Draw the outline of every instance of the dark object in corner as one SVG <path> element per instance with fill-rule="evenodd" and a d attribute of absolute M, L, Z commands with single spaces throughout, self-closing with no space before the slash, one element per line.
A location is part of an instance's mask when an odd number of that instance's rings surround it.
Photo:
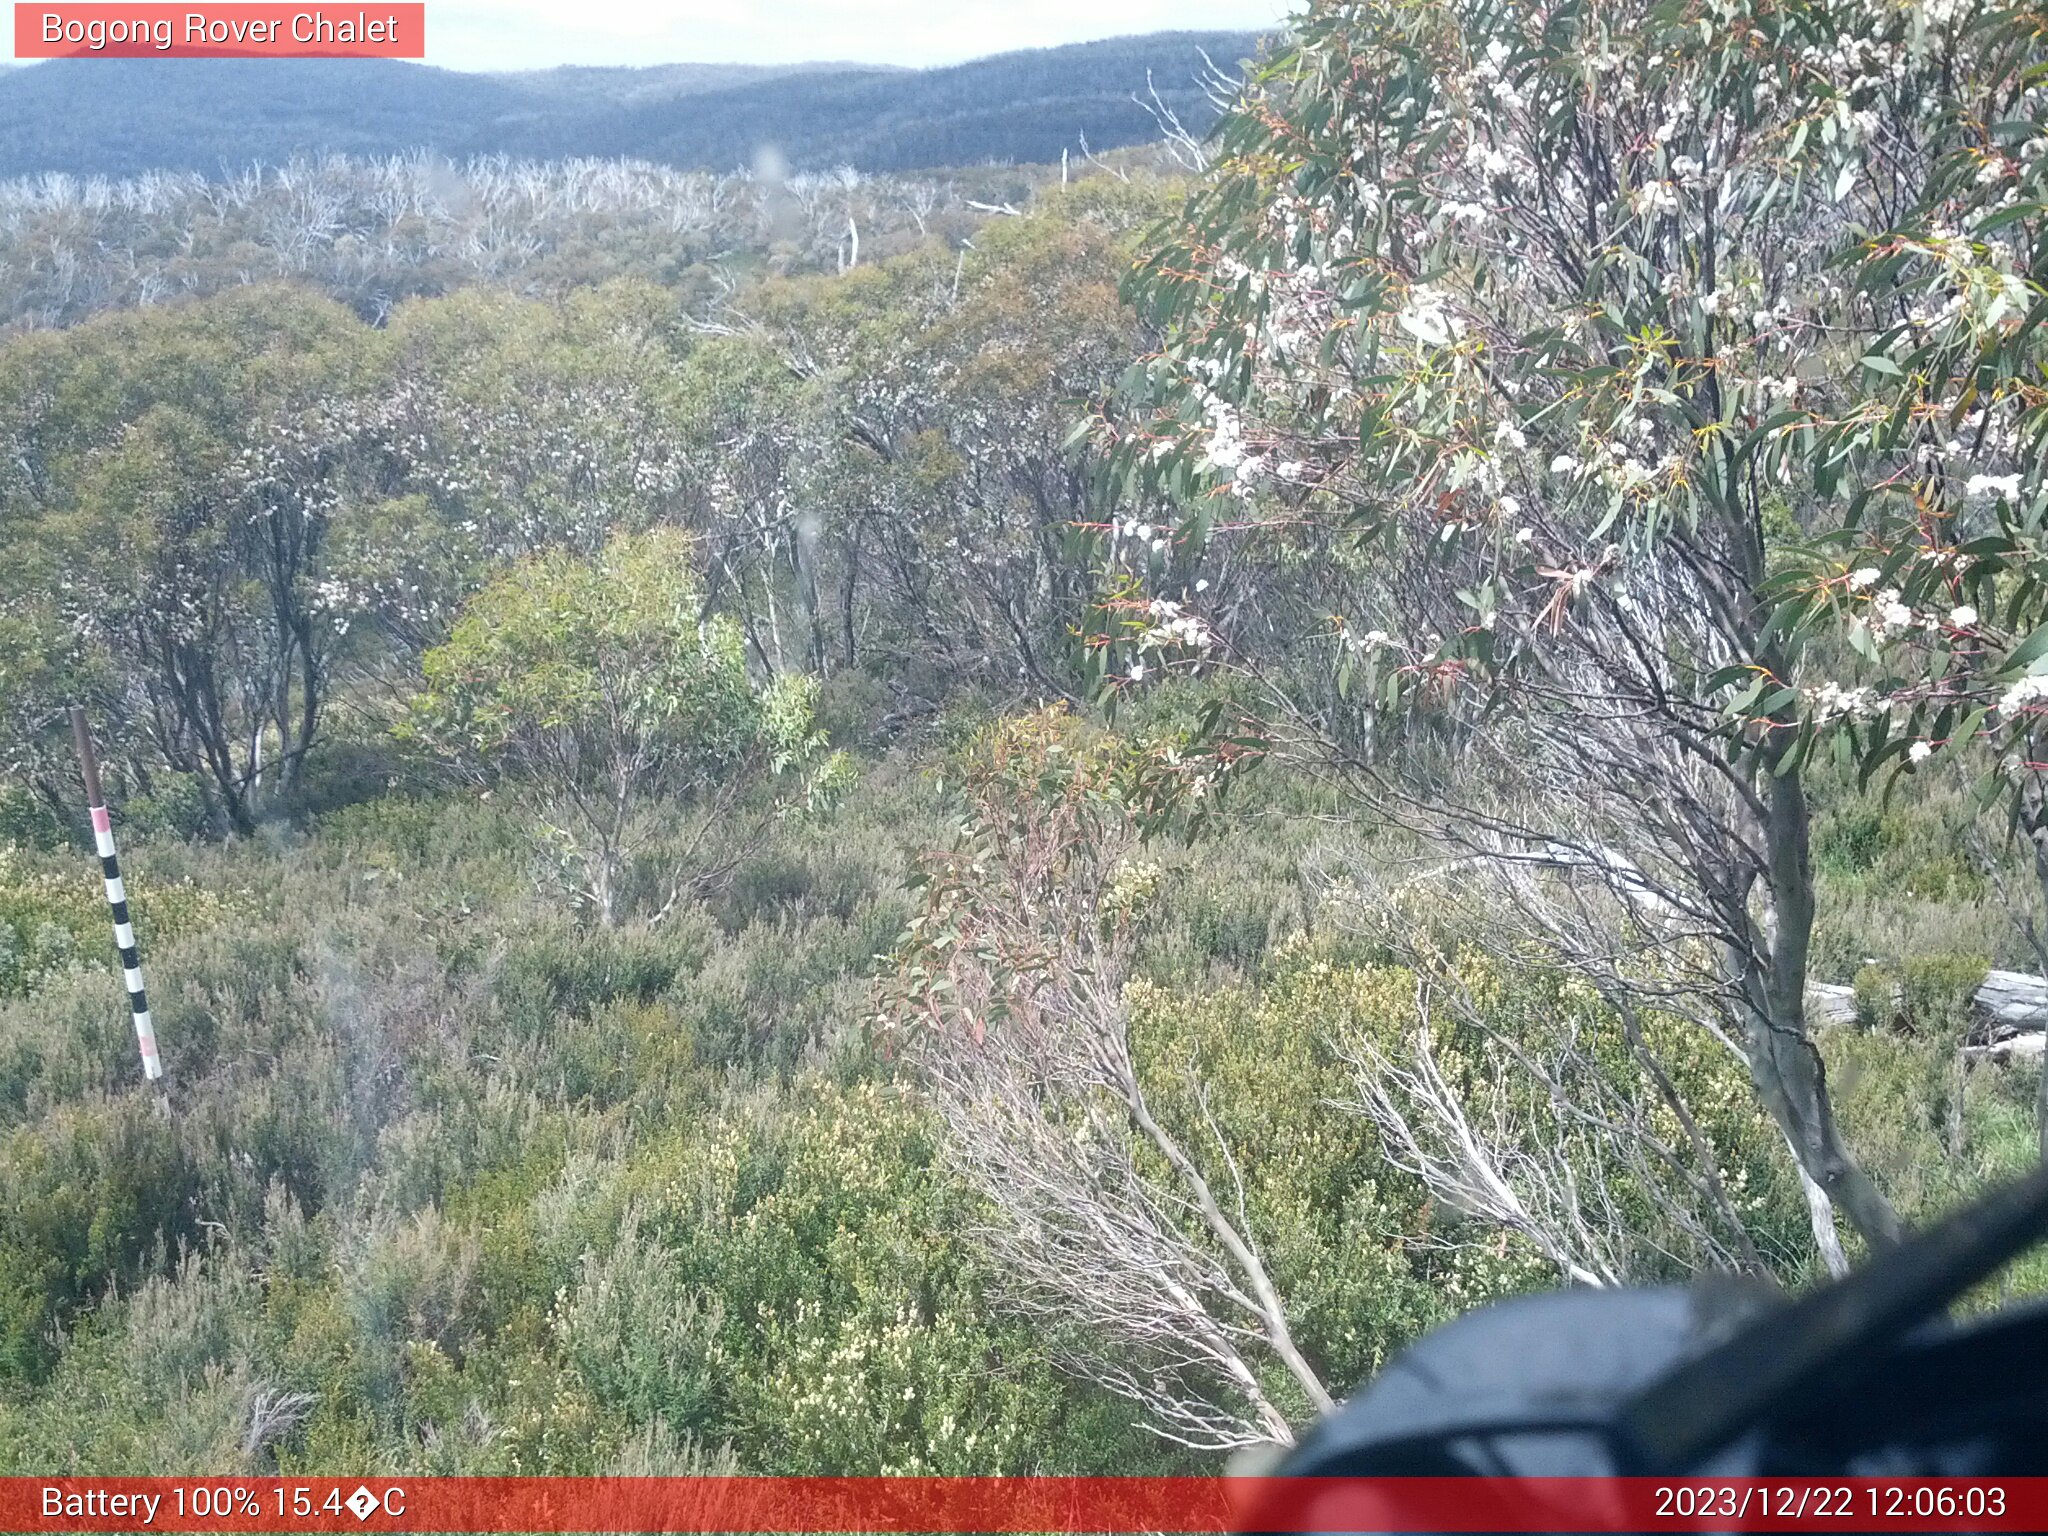
<path fill-rule="evenodd" d="M 2012 1476 L 2048 1474 L 2048 1450 L 2040 1429 L 2048 1403 L 2048 1304 L 2026 1304 L 1953 1323 L 1946 1314 L 1953 1301 L 2048 1234 L 2048 1168 L 1947 1218 L 1836 1283 L 1790 1302 L 1764 1287 L 1723 1280 L 1681 1288 L 1569 1292 L 1514 1300 L 1462 1317 L 1412 1346 L 1346 1406 L 1315 1429 L 1278 1469 L 1283 1475 L 1324 1477 L 1461 1475 Z"/>

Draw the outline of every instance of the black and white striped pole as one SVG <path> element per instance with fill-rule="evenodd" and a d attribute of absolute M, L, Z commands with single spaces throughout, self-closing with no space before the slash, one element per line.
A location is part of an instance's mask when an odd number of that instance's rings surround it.
<path fill-rule="evenodd" d="M 112 917 L 114 937 L 129 995 L 134 1027 L 146 1079 L 156 1084 L 164 1075 L 147 1001 L 137 945 L 89 728 L 83 709 L 74 705 L 69 712 L 89 804 L 91 822 Z"/>

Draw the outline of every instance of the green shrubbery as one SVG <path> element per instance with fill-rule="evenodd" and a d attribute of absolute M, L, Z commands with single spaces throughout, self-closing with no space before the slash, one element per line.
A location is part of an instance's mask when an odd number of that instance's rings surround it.
<path fill-rule="evenodd" d="M 45 974 L 100 963 L 111 950 L 110 920 L 95 861 L 46 851 L 34 854 L 0 840 L 0 998 L 22 995 Z M 139 888 L 133 906 L 138 931 L 159 939 L 171 939 L 215 925 L 236 914 L 239 904 L 230 896 L 182 881 L 150 881 L 146 897 Z"/>
<path fill-rule="evenodd" d="M 1610 571 L 1608 506 L 1579 565 L 1536 508 L 1469 587 L 1430 576 L 1394 593 L 1347 519 L 1318 535 L 1345 455 L 1395 440 L 1370 421 L 1294 454 L 1246 454 L 1209 391 L 1246 371 L 1219 364 L 1171 422 L 1207 474 L 1237 465 L 1250 523 L 1284 507 L 1277 546 L 1205 550 L 1163 519 L 1197 481 L 1146 433 L 1131 462 L 1167 479 L 1108 511 L 1132 582 L 1105 631 L 1078 521 L 1101 515 L 1071 452 L 1074 408 L 1156 343 L 1115 290 L 1161 188 L 1100 177 L 950 249 L 747 289 L 748 324 L 706 337 L 665 290 L 619 282 L 539 304 L 494 291 L 405 306 L 382 328 L 282 289 L 117 317 L 0 348 L 0 415 L 25 451 L 0 471 L 10 606 L 0 629 L 0 746 L 25 775 L 0 786 L 0 1471 L 1128 1473 L 1208 1465 L 1187 1448 L 1288 1431 L 1433 1324 L 1512 1291 L 1574 1279 L 1662 1282 L 1726 1263 L 1802 1284 L 1820 1262 L 1786 1140 L 1698 996 L 1629 985 L 1688 945 L 1596 932 L 1578 972 L 1454 900 L 1465 864 L 1418 858 L 1433 805 L 1382 815 L 1368 783 L 1286 755 L 1312 737 L 1372 764 L 1394 755 L 1364 696 L 1416 692 L 1417 800 L 1483 725 L 1498 794 L 1548 749 L 1532 802 L 1577 814 L 1596 765 L 1616 831 L 1632 836 L 1648 769 L 1706 751 L 1592 758 L 1577 682 L 1457 724 L 1456 691 L 1516 632 L 1535 654 L 1579 635 L 1573 604 Z M 1908 1220 L 1937 1213 L 2033 1159 L 2032 1070 L 1964 1064 L 1958 1037 L 1985 966 L 2032 963 L 2005 903 L 2019 864 L 1928 753 L 1891 794 L 1815 756 L 1798 764 L 1813 813 L 1814 977 L 1854 985 L 1866 1025 L 1817 1035 L 1849 1149 Z M 93 862 L 57 805 L 76 790 L 59 704 L 95 701 L 169 1078 L 167 1105 L 143 1088 Z M 1389 481 L 1426 490 L 1410 549 L 1479 549 L 1459 501 L 1547 429 L 1478 413 L 1438 444 L 1455 470 Z M 150 629 L 198 571 L 239 640 L 189 652 Z M 1732 840 L 1713 898 L 1745 944 L 1768 937 L 1752 842 Z M 1669 912 L 1612 879 L 1579 910 L 1648 932 Z M 1261 620 L 1232 679 L 1196 593 Z M 1288 744 L 1222 738 L 1278 689 L 1299 732 Z M 1273 440 L 1366 398 L 1352 379 L 1306 391 Z M 1114 721 L 1027 706 L 1094 680 L 1120 696 Z M 1560 877 L 1618 868 L 1537 837 L 1527 861 Z M 1748 654 L 1708 633 L 1652 668 L 1659 692 L 1699 654 Z M 1444 614 L 1334 638 L 1415 596 Z M 1449 322 L 1430 303 L 1392 322 L 1413 341 Z M 1687 834 L 1693 768 L 1661 781 Z M 1773 497 L 1771 539 L 1793 538 L 1805 512 Z M 1271 290 L 1235 279 L 1203 291 L 1231 306 Z M 1033 1206 L 1004 1173 L 1066 1181 Z M 1683 295 L 1661 286 L 1629 299 L 1654 317 Z M 1162 1424 L 1157 1386 L 1193 1404 Z"/>
<path fill-rule="evenodd" d="M 1986 979 L 1988 961 L 1982 954 L 1947 953 L 1913 956 L 1890 962 L 1873 960 L 1858 970 L 1853 983 L 1859 1023 L 1869 1026 L 1897 1027 L 1920 1033 L 1953 1037 L 1965 1031 L 1973 1021 L 1973 998 Z"/>
<path fill-rule="evenodd" d="M 1848 984 L 1872 961 L 1895 966 L 1908 957 L 1939 954 L 1984 955 L 1990 965 L 2031 970 L 2035 957 L 2004 905 L 2031 879 L 2020 853 L 1995 827 L 1983 824 L 1964 784 L 1926 772 L 1909 793 L 1895 785 L 1888 793 L 1881 784 L 1861 792 L 1847 776 L 1824 776 L 1814 830 L 1813 856 L 1821 899 L 1814 943 L 1815 978 Z M 1988 860 L 2003 878 L 2005 895 L 1985 866 Z"/>
<path fill-rule="evenodd" d="M 227 850 L 159 848 L 138 861 L 137 894 L 182 891 L 263 923 L 162 921 L 149 930 L 149 962 L 173 1097 L 168 1115 L 136 1083 L 120 985 L 95 947 L 1 1007 L 0 1196 L 0 1465 L 33 1467 L 587 1471 L 736 1464 L 759 1470 L 1116 1468 L 1159 1452 L 1127 1437 L 1122 1412 L 1055 1372 L 1034 1333 L 1002 1321 L 984 1296 L 966 1192 L 936 1161 L 929 1124 L 859 1038 L 868 974 L 903 922 L 909 850 L 933 834 L 930 791 L 915 774 L 891 773 L 822 821 L 779 823 L 711 908 L 684 905 L 655 927 L 585 928 L 535 898 L 517 831 L 487 805 L 383 799 L 338 810 L 309 836 Z M 85 859 L 80 942 L 101 945 L 104 917 Z"/>
<path fill-rule="evenodd" d="M 1131 1471 L 1177 1464 L 1128 1407 L 1064 1369 L 1114 1342 L 1017 1320 L 975 1234 L 983 1217 L 898 1060 L 872 1054 L 860 1029 L 875 968 L 913 908 L 902 883 L 914 851 L 944 840 L 948 810 L 922 767 L 898 756 L 821 818 L 778 823 L 715 897 L 648 927 L 590 928 L 535 895 L 517 825 L 491 801 L 382 798 L 337 809 L 305 835 L 222 850 L 144 840 L 133 863 L 173 1100 L 168 1116 L 142 1091 L 88 859 L 16 851 L 8 890 L 78 924 L 77 964 L 40 968 L 0 1010 L 0 1459 L 7 1470 L 436 1470 Z M 1142 929 L 1131 1002 L 1134 1045 L 1158 1104 L 1220 1180 L 1237 1157 L 1249 1212 L 1315 1366 L 1340 1387 L 1455 1310 L 1555 1274 L 1527 1243 L 1438 1203 L 1385 1160 L 1369 1123 L 1331 1107 L 1348 1093 L 1338 1044 L 1367 1037 L 1397 1047 L 1414 1024 L 1414 979 L 1338 924 L 1300 873 L 1321 838 L 1315 789 L 1277 774 L 1249 781 L 1202 840 L 1150 844 L 1114 884 Z M 1969 1074 L 1959 1162 L 1951 1157 L 1952 1037 L 1838 1034 L 1826 1046 L 1851 1136 L 1906 1211 L 1935 1211 L 2028 1156 L 2031 1082 L 2003 1067 Z M 1796 1273 L 1803 1220 L 1781 1144 L 1759 1118 L 1737 1064 L 1700 1032 L 1655 1025 L 1657 1048 L 1699 1118 L 1761 1246 Z M 1534 977 L 1486 984 L 1486 1018 L 1533 1050 L 1572 1017 L 1628 1093 L 1641 1093 L 1600 1016 Z M 1953 1004 L 1981 962 L 1913 957 L 1897 973 L 1927 1017 Z M 1479 1084 L 1512 1084 L 1480 1038 L 1446 1043 Z M 1858 856 L 1829 845 L 1844 879 Z"/>

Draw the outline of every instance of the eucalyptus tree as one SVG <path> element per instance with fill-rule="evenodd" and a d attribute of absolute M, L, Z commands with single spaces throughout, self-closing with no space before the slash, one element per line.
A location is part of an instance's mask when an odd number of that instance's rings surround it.
<path fill-rule="evenodd" d="M 605 927 L 625 917 L 634 865 L 684 811 L 697 818 L 685 856 L 726 835 L 747 797 L 771 780 L 777 796 L 817 797 L 845 779 L 847 760 L 829 752 L 814 722 L 815 682 L 787 673 L 757 687 L 749 677 L 739 628 L 729 619 L 706 620 L 688 535 L 667 529 L 618 536 L 591 556 L 548 550 L 505 566 L 466 602 L 447 640 L 424 657 L 424 685 L 413 700 L 407 729 L 485 783 L 501 783 L 532 807 L 577 900 Z M 729 869 L 745 845 L 727 837 L 726 862 L 673 868 L 658 919 L 682 897 Z"/>
<path fill-rule="evenodd" d="M 1950 0 L 1692 0 L 1649 7 L 1576 0 L 1509 7 L 1486 0 L 1314 3 L 1221 128 L 1215 164 L 1136 278 L 1131 293 L 1170 333 L 1102 427 L 1113 486 L 1177 503 L 1179 525 L 1140 542 L 1119 526 L 1114 559 L 1135 588 L 1123 610 L 1130 639 L 1210 639 L 1198 594 L 1161 589 L 1220 541 L 1252 547 L 1280 573 L 1253 635 L 1220 637 L 1269 680 L 1288 717 L 1337 754 L 1381 809 L 1430 829 L 1497 882 L 1494 897 L 1617 1002 L 1689 1015 L 1737 1048 L 1808 1180 L 1820 1247 L 1832 1251 L 1831 1202 L 1872 1242 L 1897 1234 L 1893 1209 L 1844 1144 L 1804 1007 L 1816 895 L 1809 853 L 1810 700 L 1828 696 L 1817 649 L 1777 606 L 1791 549 L 1848 521 L 1830 415 L 1902 366 L 1882 344 L 1916 301 L 1863 264 L 2039 91 L 2039 18 Z"/>
<path fill-rule="evenodd" d="M 1162 210 L 1159 188 L 1100 180 L 1050 199 L 1044 212 L 995 220 L 967 251 L 922 250 L 836 278 L 775 281 L 747 297 L 746 315 L 719 322 L 727 334 L 689 360 L 706 396 L 704 474 L 720 551 L 758 544 L 755 575 L 744 583 L 763 615 L 778 583 L 809 620 L 815 663 L 888 659 L 989 686 L 1051 696 L 1075 692 L 1070 636 L 1085 620 L 1093 585 L 1075 547 L 1076 526 L 1088 516 L 1087 480 L 1069 440 L 1075 401 L 1100 393 L 1128 361 L 1138 333 L 1116 294 L 1137 227 Z"/>
<path fill-rule="evenodd" d="M 926 906 L 910 923 L 880 995 L 882 1039 L 904 1046 L 947 1130 L 947 1153 L 985 1201 L 980 1233 L 998 1262 L 1007 1303 L 1046 1325 L 1067 1351 L 1069 1368 L 1135 1404 L 1151 1433 L 1201 1451 L 1294 1440 L 1294 1425 L 1332 1410 L 1333 1393 L 1297 1336 L 1274 1261 L 1262 1240 L 1242 1166 L 1225 1141 L 1197 1062 L 1174 1057 L 1171 1074 L 1152 1071 L 1134 1014 L 1136 934 L 1160 872 L 1133 857 L 1142 831 L 1193 782 L 1216 787 L 1215 766 L 1085 733 L 1062 709 L 1009 718 L 961 754 L 966 806 L 960 842 L 928 856 L 918 875 Z M 1175 1116 L 1159 1078 L 1181 1073 L 1198 1108 L 1192 1117 Z M 1116 1347 L 1074 1348 L 1076 1328 Z"/>
<path fill-rule="evenodd" d="M 247 834 L 278 792 L 289 791 L 320 732 L 330 692 L 337 626 L 321 595 L 325 549 L 337 517 L 393 474 L 376 411 L 375 338 L 338 306 L 310 296 L 264 289 L 184 309 L 111 316 L 50 340 L 8 348 L 5 412 L 19 424 L 18 463 L 0 493 L 1 577 L 22 624 L 38 626 L 44 661 L 9 665 L 9 712 L 25 707 L 12 679 L 36 672 L 50 708 L 64 691 L 94 703 L 114 759 L 142 782 L 159 769 L 194 774 L 220 828 Z M 19 728 L 47 742 L 47 708 Z"/>
<path fill-rule="evenodd" d="M 2048 24 L 2036 10 L 1955 6 L 1929 38 L 1888 40 L 1946 114 L 1916 125 L 1884 120 L 1866 159 L 1889 216 L 1841 253 L 1836 312 L 1823 318 L 1835 363 L 1782 411 L 1758 449 L 1765 470 L 1809 476 L 1829 515 L 1806 519 L 1770 592 L 1781 633 L 1825 650 L 1828 665 L 1798 676 L 1758 666 L 1744 678 L 1733 708 L 1750 734 L 1793 734 L 1793 751 L 1829 750 L 1889 783 L 1953 765 L 1976 777 L 1979 804 L 1999 811 L 2029 849 L 2039 900 L 2048 900 L 2048 468 Z M 2037 1102 L 2042 1154 L 2048 1157 L 2048 1074 Z M 2047 970 L 2048 943 L 2031 917 L 2021 921 Z"/>
<path fill-rule="evenodd" d="M 615 531 L 644 529 L 676 514 L 681 482 L 681 449 L 672 402 L 674 304 L 643 284 L 617 282 L 574 294 L 556 306 L 476 291 L 402 306 L 389 328 L 387 371 L 374 405 L 378 429 L 395 454 L 396 473 L 339 528 L 321 590 L 327 608 L 365 637 L 359 650 L 365 669 L 409 677 L 421 654 L 444 639 L 463 602 L 486 580 L 493 565 L 547 548 L 592 553 Z"/>

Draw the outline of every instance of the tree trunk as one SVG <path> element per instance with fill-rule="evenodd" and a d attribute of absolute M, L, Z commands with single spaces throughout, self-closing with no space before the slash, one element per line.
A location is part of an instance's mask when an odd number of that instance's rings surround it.
<path fill-rule="evenodd" d="M 1810 1222 L 1826 1270 L 1830 1277 L 1839 1279 L 1847 1275 L 1850 1267 L 1834 1223 L 1833 1206 L 1827 1195 L 1799 1163 L 1796 1148 L 1794 1154 L 1799 1181 L 1807 1202 Z"/>
<path fill-rule="evenodd" d="M 617 861 L 610 849 L 600 849 L 590 862 L 590 893 L 593 907 L 600 927 L 610 929 L 615 928 L 617 919 L 616 908 Z"/>
<path fill-rule="evenodd" d="M 861 525 L 857 520 L 846 541 L 844 573 L 840 597 L 840 619 L 844 652 L 843 662 L 846 669 L 851 672 L 856 663 L 857 642 L 855 616 L 857 578 L 859 574 L 862 544 Z"/>
<path fill-rule="evenodd" d="M 2023 781 L 2020 806 L 2021 822 L 2032 851 L 2035 876 L 2042 896 L 2044 912 L 2048 912 L 2048 791 L 2039 772 L 2029 771 Z M 2037 1151 L 2044 1163 L 2048 1163 L 2048 1052 L 2044 1052 L 2036 1093 Z M 2040 923 L 2029 921 L 2024 924 L 2024 930 L 2034 947 L 2042 976 L 2048 979 L 2048 940 Z M 2039 761 L 2042 748 L 2037 744 L 2029 749 L 2029 760 Z"/>
<path fill-rule="evenodd" d="M 1753 1017 L 1745 1048 L 1752 1076 L 1761 1100 L 1786 1137 L 1803 1174 L 1831 1201 L 1840 1206 L 1860 1235 L 1874 1247 L 1895 1243 L 1904 1233 L 1897 1214 L 1847 1148 L 1835 1122 L 1821 1058 L 1804 1031 L 1803 1022 L 1786 1023 L 1761 1015 Z M 1815 1237 L 1824 1250 L 1831 1238 L 1816 1215 Z"/>
<path fill-rule="evenodd" d="M 1846 1147 L 1834 1117 L 1822 1059 L 1809 1037 L 1805 1015 L 1808 957 L 1814 913 L 1809 810 L 1797 770 L 1773 775 L 1763 788 L 1767 818 L 1767 879 L 1771 904 L 1764 946 L 1768 960 L 1760 976 L 1752 956 L 1738 957 L 1750 1003 L 1746 1054 L 1760 1098 L 1785 1134 L 1803 1171 L 1826 1197 L 1843 1210 L 1862 1237 L 1874 1248 L 1897 1242 L 1904 1233 L 1895 1210 Z M 1831 1234 L 1815 1206 L 1815 1236 L 1825 1253 Z"/>

